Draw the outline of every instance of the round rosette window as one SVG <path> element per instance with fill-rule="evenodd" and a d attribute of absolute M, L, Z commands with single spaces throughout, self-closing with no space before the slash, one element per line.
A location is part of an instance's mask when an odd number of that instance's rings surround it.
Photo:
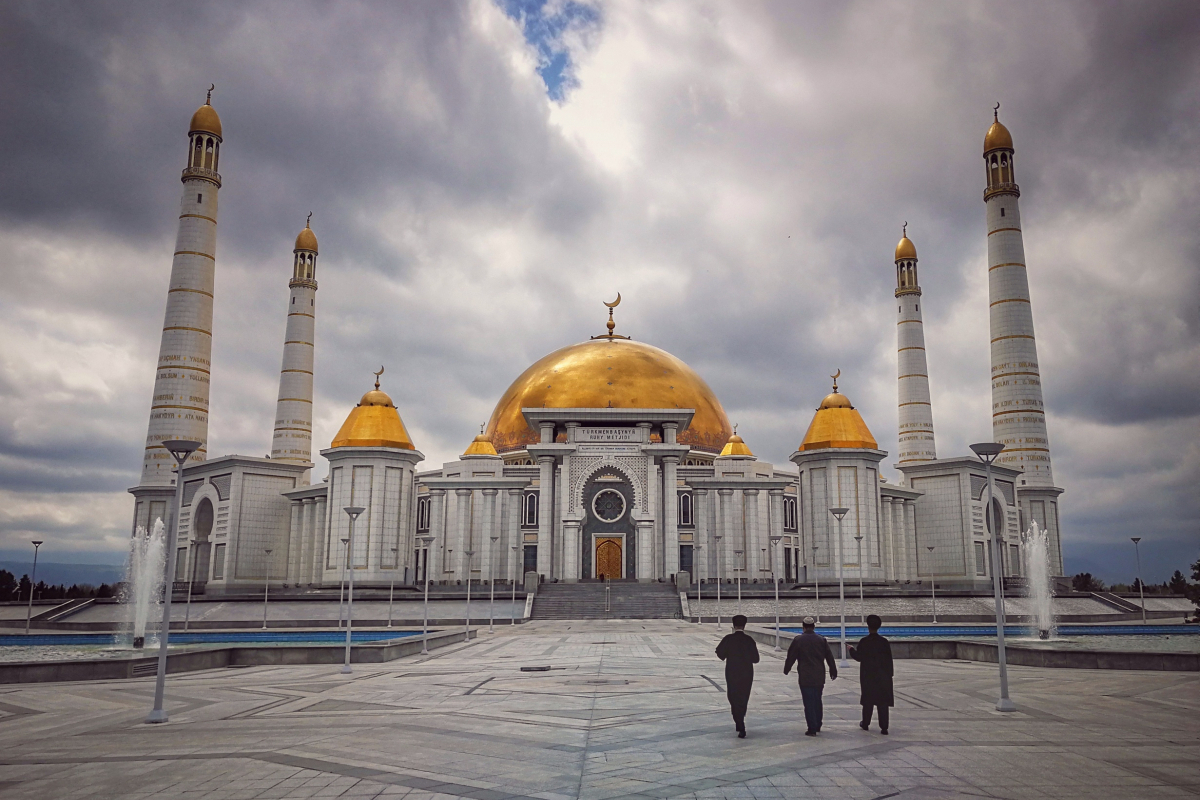
<path fill-rule="evenodd" d="M 602 521 L 611 523 L 619 520 L 624 516 L 626 509 L 626 502 L 624 497 L 620 492 L 610 489 L 605 489 L 595 495 L 592 502 L 592 509 L 596 517 Z"/>

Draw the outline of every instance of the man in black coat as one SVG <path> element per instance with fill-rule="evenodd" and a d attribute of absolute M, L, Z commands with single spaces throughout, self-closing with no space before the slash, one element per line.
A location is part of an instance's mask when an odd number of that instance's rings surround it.
<path fill-rule="evenodd" d="M 861 639 L 857 646 L 849 647 L 849 655 L 861 664 L 860 671 L 861 693 L 860 700 L 863 710 L 860 726 L 863 730 L 869 730 L 873 709 L 877 707 L 881 735 L 888 735 L 889 721 L 889 707 L 894 706 L 893 683 L 893 662 L 889 641 L 878 633 L 882 618 L 873 614 L 867 617 L 869 635 Z"/>
<path fill-rule="evenodd" d="M 807 729 L 805 735 L 816 736 L 822 727 L 823 719 L 822 695 L 825 681 L 825 668 L 827 663 L 831 680 L 837 680 L 837 668 L 827 640 L 815 632 L 815 619 L 806 616 L 802 621 L 803 633 L 793 639 L 787 653 L 784 670 L 786 676 L 793 664 L 797 665 L 798 679 L 804 706 Z"/>
<path fill-rule="evenodd" d="M 743 632 L 748 620 L 744 615 L 735 615 L 732 620 L 734 631 L 723 638 L 716 649 L 717 657 L 726 662 L 725 675 L 727 687 L 727 696 L 739 738 L 745 738 L 746 732 L 744 721 L 752 688 L 754 673 L 754 664 L 759 662 L 759 654 L 755 640 Z"/>

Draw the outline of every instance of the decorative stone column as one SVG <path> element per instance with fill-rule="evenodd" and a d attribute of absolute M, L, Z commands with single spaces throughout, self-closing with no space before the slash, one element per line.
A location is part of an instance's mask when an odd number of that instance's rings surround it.
<path fill-rule="evenodd" d="M 430 490 L 430 534 L 435 538 L 431 544 L 428 567 L 430 571 L 431 581 L 438 582 L 445 580 L 445 572 L 447 563 L 446 546 L 445 514 L 444 510 L 445 490 L 435 488 Z"/>
<path fill-rule="evenodd" d="M 916 504 L 915 500 L 906 499 L 903 503 L 903 512 L 905 533 L 911 560 L 911 574 L 914 579 L 918 577 L 916 544 L 917 545 L 915 534 L 916 529 L 915 516 L 915 508 Z"/>
<path fill-rule="evenodd" d="M 758 489 L 744 489 L 743 494 L 743 503 L 745 504 L 746 546 L 744 577 L 749 581 L 754 580 L 762 576 L 761 569 L 765 566 L 762 562 L 762 555 L 761 550 L 764 545 L 759 536 L 759 514 Z"/>
<path fill-rule="evenodd" d="M 324 570 L 324 560 L 328 545 L 327 538 L 329 534 L 330 527 L 328 523 L 328 496 L 318 496 L 314 512 L 314 531 L 313 535 L 314 549 L 310 563 L 310 583 L 316 583 Z"/>
<path fill-rule="evenodd" d="M 523 561 L 523 538 L 520 524 L 521 504 L 523 491 L 518 488 L 508 489 L 507 504 L 505 518 L 505 528 L 501 540 L 501 546 L 505 548 L 503 562 L 506 566 L 504 572 L 508 580 L 521 580 L 521 565 Z M 514 544 L 519 548 L 515 555 L 511 549 Z"/>
<path fill-rule="evenodd" d="M 678 457 L 665 455 L 662 459 L 663 481 L 663 513 L 664 543 L 664 577 L 671 578 L 679 569 L 678 500 L 677 477 Z M 669 427 L 672 437 L 674 437 L 674 426 L 665 426 L 664 431 Z"/>
<path fill-rule="evenodd" d="M 564 538 L 562 574 L 564 580 L 569 583 L 574 583 L 579 580 L 581 567 L 580 550 L 581 522 L 575 520 L 563 520 Z"/>
<path fill-rule="evenodd" d="M 883 541 L 882 563 L 884 579 L 892 581 L 897 580 L 897 566 L 895 562 L 895 555 L 897 542 L 894 537 L 892 522 L 892 498 L 880 495 L 880 511 L 881 515 L 880 524 Z"/>
<path fill-rule="evenodd" d="M 491 538 L 495 529 L 496 498 L 498 490 L 490 487 L 482 491 L 484 502 L 480 547 L 484 550 L 484 555 L 480 560 L 483 578 L 489 581 L 495 580 L 495 561 L 498 557 L 497 551 L 500 545 L 499 541 L 492 543 Z"/>
<path fill-rule="evenodd" d="M 638 519 L 637 524 L 637 546 L 638 550 L 637 577 L 639 581 L 648 582 L 655 580 L 653 557 L 653 521 L 649 519 Z"/>
<path fill-rule="evenodd" d="M 693 512 L 695 523 L 695 543 L 700 545 L 699 558 L 693 557 L 694 566 L 700 574 L 699 578 L 711 579 L 715 573 L 711 566 L 712 544 L 710 537 L 709 514 L 709 493 L 707 489 L 698 488 L 693 490 L 693 499 L 694 503 Z"/>
<path fill-rule="evenodd" d="M 466 550 L 471 549 L 472 528 L 471 511 L 471 496 L 472 490 L 461 488 L 454 490 L 457 498 L 456 507 L 456 532 L 454 548 L 457 554 L 453 567 L 455 571 L 455 578 L 465 582 L 468 577 L 470 568 L 467 562 Z"/>
<path fill-rule="evenodd" d="M 538 460 L 540 473 L 539 478 L 538 539 L 537 567 L 538 571 L 547 581 L 553 578 L 553 524 L 554 502 L 553 483 L 555 460 L 553 456 L 540 456 Z"/>
<path fill-rule="evenodd" d="M 736 535 L 733 523 L 733 488 L 722 488 L 718 490 L 719 500 L 718 514 L 720 535 L 723 537 L 721 547 L 720 579 L 734 575 L 734 569 L 737 565 L 734 560 L 735 556 L 732 550 L 739 549 L 734 540 Z"/>

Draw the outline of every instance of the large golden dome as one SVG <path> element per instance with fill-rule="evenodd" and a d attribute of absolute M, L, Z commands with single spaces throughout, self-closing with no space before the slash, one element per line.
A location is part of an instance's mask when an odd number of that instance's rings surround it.
<path fill-rule="evenodd" d="M 521 408 L 689 408 L 695 411 L 691 426 L 678 435 L 678 442 L 715 453 L 719 452 L 734 432 L 720 403 L 705 381 L 685 363 L 671 354 L 650 345 L 616 337 L 602 337 L 557 350 L 537 361 L 517 378 L 497 403 L 485 433 L 500 453 L 522 448 L 539 440 L 538 434 L 529 428 L 521 412 Z"/>

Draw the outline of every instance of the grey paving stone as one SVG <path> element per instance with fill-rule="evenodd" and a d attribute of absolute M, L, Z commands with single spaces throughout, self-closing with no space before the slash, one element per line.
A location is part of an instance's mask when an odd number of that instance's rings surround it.
<path fill-rule="evenodd" d="M 960 798 L 1119 798 L 1197 796 L 1200 786 L 1200 677 L 1194 674 L 1012 669 L 1009 676 L 1020 713 L 1003 715 L 992 710 L 997 683 L 995 666 L 959 662 L 898 661 L 891 737 L 859 731 L 857 671 L 853 663 L 825 691 L 825 729 L 816 740 L 803 736 L 803 714 L 794 678 L 781 675 L 782 663 L 764 647 L 748 717 L 749 738 L 736 739 L 723 692 L 723 667 L 711 654 L 722 630 L 679 622 L 532 623 L 442 650 L 340 675 L 334 666 L 265 667 L 170 676 L 167 696 L 171 722 L 161 727 L 141 724 L 153 694 L 150 680 L 0 687 L 3 703 L 24 713 L 0 720 L 0 797 L 245 798 L 373 797 L 573 800 L 577 798 L 754 798 L 809 797 L 920 800 Z M 521 673 L 520 666 L 551 664 L 549 673 Z"/>

